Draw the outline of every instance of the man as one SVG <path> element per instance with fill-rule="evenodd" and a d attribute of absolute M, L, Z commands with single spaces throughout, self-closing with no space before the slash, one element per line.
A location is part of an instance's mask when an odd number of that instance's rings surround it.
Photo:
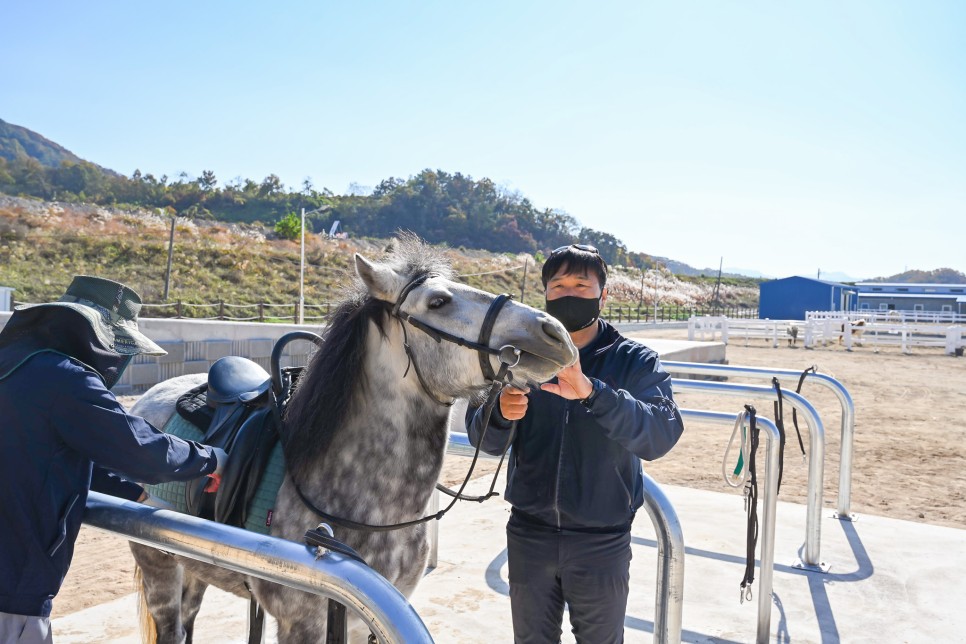
<path fill-rule="evenodd" d="M 643 503 L 643 480 L 640 459 L 652 460 L 667 454 L 684 431 L 681 416 L 671 394 L 669 375 L 660 367 L 657 353 L 620 335 L 614 327 L 598 318 L 606 297 L 607 266 L 593 246 L 575 244 L 554 250 L 542 268 L 547 311 L 563 323 L 579 351 L 579 361 L 536 389 L 504 388 L 480 449 L 495 455 L 513 441 L 505 495 L 512 508 L 507 530 L 511 608 L 515 642 L 529 644 L 559 642 L 565 601 L 569 606 L 572 630 L 579 643 L 600 644 L 622 642 L 629 581 L 630 529 L 636 512 Z M 478 445 L 483 431 L 481 410 L 468 411 L 469 440 Z"/>
<path fill-rule="evenodd" d="M 110 391 L 135 354 L 164 355 L 164 350 L 138 331 L 136 319 L 141 306 L 140 296 L 122 284 L 97 277 L 77 276 L 58 302 L 18 307 L 0 334 L 0 526 L 0 642 L 51 642 L 49 616 L 53 599 L 59 590 L 68 569 L 90 489 L 142 501 L 146 496 L 141 486 L 117 477 L 113 471 L 146 484 L 211 476 L 206 491 L 216 490 L 226 458 L 224 451 L 163 434 L 140 417 L 129 415 Z"/>

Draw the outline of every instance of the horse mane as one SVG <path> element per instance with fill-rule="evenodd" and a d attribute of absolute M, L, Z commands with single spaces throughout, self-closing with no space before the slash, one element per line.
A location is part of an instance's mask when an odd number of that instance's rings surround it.
<path fill-rule="evenodd" d="M 354 394 L 371 395 L 363 372 L 366 356 L 366 339 L 369 322 L 375 324 L 381 335 L 386 336 L 389 317 L 387 303 L 373 298 L 362 281 L 354 275 L 345 298 L 339 303 L 322 335 L 324 341 L 300 378 L 285 411 L 282 434 L 287 468 L 293 472 L 300 472 L 318 462 L 342 427 Z M 440 253 L 409 233 L 403 233 L 388 246 L 385 263 L 411 280 L 430 274 L 452 279 L 452 268 Z"/>

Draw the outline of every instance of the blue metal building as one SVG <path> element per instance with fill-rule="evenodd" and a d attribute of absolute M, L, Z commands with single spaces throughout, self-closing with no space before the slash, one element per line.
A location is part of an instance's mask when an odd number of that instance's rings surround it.
<path fill-rule="evenodd" d="M 795 276 L 760 283 L 759 314 L 760 319 L 787 320 L 804 320 L 806 311 L 850 311 L 856 309 L 856 289 L 848 285 L 803 277 Z"/>

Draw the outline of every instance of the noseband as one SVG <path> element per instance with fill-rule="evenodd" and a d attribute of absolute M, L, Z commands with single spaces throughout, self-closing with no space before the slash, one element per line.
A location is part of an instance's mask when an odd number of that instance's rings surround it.
<path fill-rule="evenodd" d="M 408 341 L 405 322 L 431 336 L 438 344 L 443 340 L 477 351 L 481 370 L 484 377 L 492 385 L 498 383 L 500 389 L 512 379 L 511 369 L 519 363 L 522 351 L 516 347 L 508 344 L 497 349 L 489 346 L 490 337 L 497 318 L 503 307 L 513 296 L 505 293 L 498 296 L 492 301 L 487 311 L 476 343 L 432 326 L 402 311 L 401 308 L 411 291 L 424 283 L 432 275 L 426 274 L 414 279 L 405 286 L 390 310 L 390 314 L 401 321 L 404 335 L 404 346 L 409 362 L 413 366 L 421 386 L 428 395 L 441 405 L 451 406 L 456 399 L 448 402 L 439 400 L 427 386 Z M 490 360 L 491 355 L 497 357 L 501 364 L 499 372 L 494 373 Z"/>

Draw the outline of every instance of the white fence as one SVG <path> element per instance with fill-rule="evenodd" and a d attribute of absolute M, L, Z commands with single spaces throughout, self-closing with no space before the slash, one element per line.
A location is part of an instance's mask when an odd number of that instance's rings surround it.
<path fill-rule="evenodd" d="M 966 315 L 949 312 L 898 310 L 883 310 L 861 309 L 854 311 L 806 311 L 806 320 L 821 320 L 829 318 L 836 319 L 864 320 L 868 322 L 945 324 L 949 325 L 966 324 Z"/>
<path fill-rule="evenodd" d="M 783 341 L 791 345 L 801 340 L 806 348 L 837 343 L 850 350 L 855 346 L 871 346 L 876 352 L 881 347 L 899 347 L 904 354 L 916 347 L 942 348 L 947 355 L 962 355 L 966 346 L 964 327 L 960 325 L 913 323 L 896 321 L 882 322 L 871 321 L 862 314 L 811 312 L 811 317 L 805 321 L 732 319 L 720 316 L 692 317 L 689 321 L 689 340 L 713 341 L 718 340 L 728 344 L 741 339 L 746 347 L 750 340 L 764 340 L 775 348 Z"/>

